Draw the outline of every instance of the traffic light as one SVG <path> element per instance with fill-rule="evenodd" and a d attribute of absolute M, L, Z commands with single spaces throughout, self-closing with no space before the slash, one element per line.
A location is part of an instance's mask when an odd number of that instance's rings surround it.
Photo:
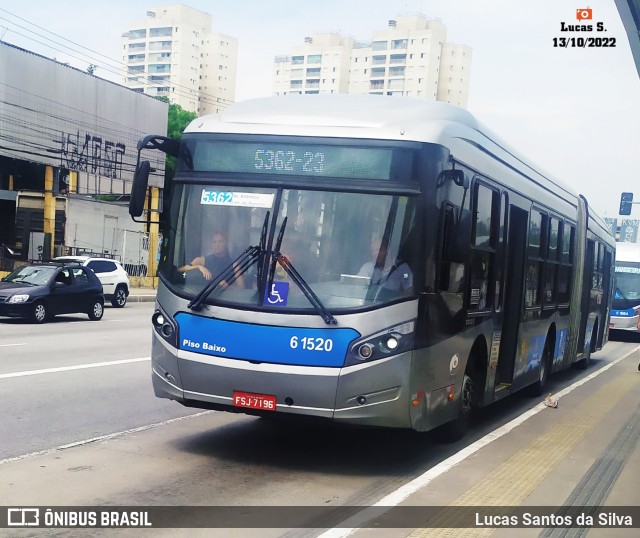
<path fill-rule="evenodd" d="M 633 199 L 633 193 L 625 192 L 621 193 L 621 198 L 619 212 L 620 215 L 630 215 L 632 207 Z"/>

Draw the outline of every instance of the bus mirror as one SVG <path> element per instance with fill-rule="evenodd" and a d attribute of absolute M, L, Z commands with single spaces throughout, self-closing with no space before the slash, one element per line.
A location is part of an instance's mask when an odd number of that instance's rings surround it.
<path fill-rule="evenodd" d="M 451 169 L 453 170 L 446 170 L 444 173 L 446 179 L 450 179 L 456 185 L 462 187 L 466 190 L 469 186 L 469 182 L 465 175 L 463 170 Z"/>
<path fill-rule="evenodd" d="M 151 168 L 149 161 L 142 161 L 137 168 L 134 177 L 130 196 L 129 211 L 130 215 L 135 218 L 141 216 L 143 211 L 146 197 L 149 176 Z"/>

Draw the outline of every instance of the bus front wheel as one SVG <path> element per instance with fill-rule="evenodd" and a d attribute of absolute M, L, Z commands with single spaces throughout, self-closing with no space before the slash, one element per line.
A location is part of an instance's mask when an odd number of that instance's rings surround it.
<path fill-rule="evenodd" d="M 475 388 L 473 378 L 465 373 L 462 384 L 461 392 L 458 404 L 458 414 L 456 418 L 450 422 L 444 425 L 444 435 L 446 440 L 450 442 L 456 441 L 462 438 L 468 429 L 471 417 L 473 402 Z"/>

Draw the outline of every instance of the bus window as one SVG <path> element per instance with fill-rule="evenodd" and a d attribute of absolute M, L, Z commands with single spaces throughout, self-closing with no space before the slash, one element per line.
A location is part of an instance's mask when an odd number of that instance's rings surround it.
<path fill-rule="evenodd" d="M 504 192 L 501 198 L 502 205 L 499 209 L 500 215 L 498 234 L 498 252 L 494 272 L 495 290 L 495 307 L 496 311 L 501 309 L 503 301 L 503 293 L 504 287 L 503 280 L 505 272 L 504 267 L 506 256 L 506 251 L 507 239 L 505 236 L 507 230 L 506 226 L 508 210 L 508 194 Z"/>
<path fill-rule="evenodd" d="M 470 276 L 469 309 L 480 311 L 492 309 L 495 294 L 492 284 L 492 273 L 495 262 L 497 239 L 499 224 L 499 194 L 486 186 L 481 184 L 476 184 L 473 200 L 474 208 L 474 223 L 471 253 L 470 258 Z"/>
<path fill-rule="evenodd" d="M 549 230 L 545 271 L 544 276 L 544 295 L 543 299 L 546 305 L 551 305 L 556 303 L 556 279 L 558 264 L 559 251 L 558 247 L 559 221 L 557 218 L 549 218 Z"/>
<path fill-rule="evenodd" d="M 541 271 L 543 266 L 542 249 L 543 225 L 547 217 L 538 211 L 532 210 L 530 217 L 528 248 L 528 257 L 526 277 L 525 307 L 534 307 L 540 305 L 540 285 Z"/>
<path fill-rule="evenodd" d="M 441 255 L 438 287 L 440 291 L 456 294 L 462 294 L 465 264 L 464 263 L 468 249 L 464 248 L 459 248 L 465 243 L 458 240 L 462 237 L 467 237 L 467 247 L 468 245 L 468 234 L 462 230 L 464 219 L 459 218 L 460 212 L 460 208 L 448 204 L 443 207 L 442 224 Z"/>
<path fill-rule="evenodd" d="M 570 299 L 570 286 L 572 270 L 573 248 L 574 235 L 575 231 L 574 227 L 565 222 L 562 226 L 560 260 L 560 264 L 558 270 L 558 291 L 557 295 L 558 303 L 563 304 L 568 304 Z"/>

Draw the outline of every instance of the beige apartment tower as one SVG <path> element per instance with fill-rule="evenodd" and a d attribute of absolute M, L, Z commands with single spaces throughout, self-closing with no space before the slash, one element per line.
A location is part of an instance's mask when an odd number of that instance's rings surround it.
<path fill-rule="evenodd" d="M 212 31 L 212 19 L 211 15 L 181 4 L 153 8 L 147 12 L 146 19 L 129 25 L 129 30 L 122 35 L 123 62 L 126 66 L 124 77 L 124 85 L 136 91 L 152 96 L 165 96 L 186 110 L 202 115 L 219 112 L 235 101 L 237 61 L 237 38 Z"/>
<path fill-rule="evenodd" d="M 446 28 L 441 21 L 427 19 L 423 14 L 399 16 L 389 21 L 387 29 L 375 32 L 370 43 L 361 43 L 337 34 L 315 34 L 310 38 L 306 38 L 303 46 L 295 48 L 291 56 L 279 56 L 274 61 L 273 91 L 275 95 L 323 93 L 337 93 L 399 95 L 448 102 L 465 108 L 468 102 L 472 49 L 468 46 L 446 42 Z"/>

